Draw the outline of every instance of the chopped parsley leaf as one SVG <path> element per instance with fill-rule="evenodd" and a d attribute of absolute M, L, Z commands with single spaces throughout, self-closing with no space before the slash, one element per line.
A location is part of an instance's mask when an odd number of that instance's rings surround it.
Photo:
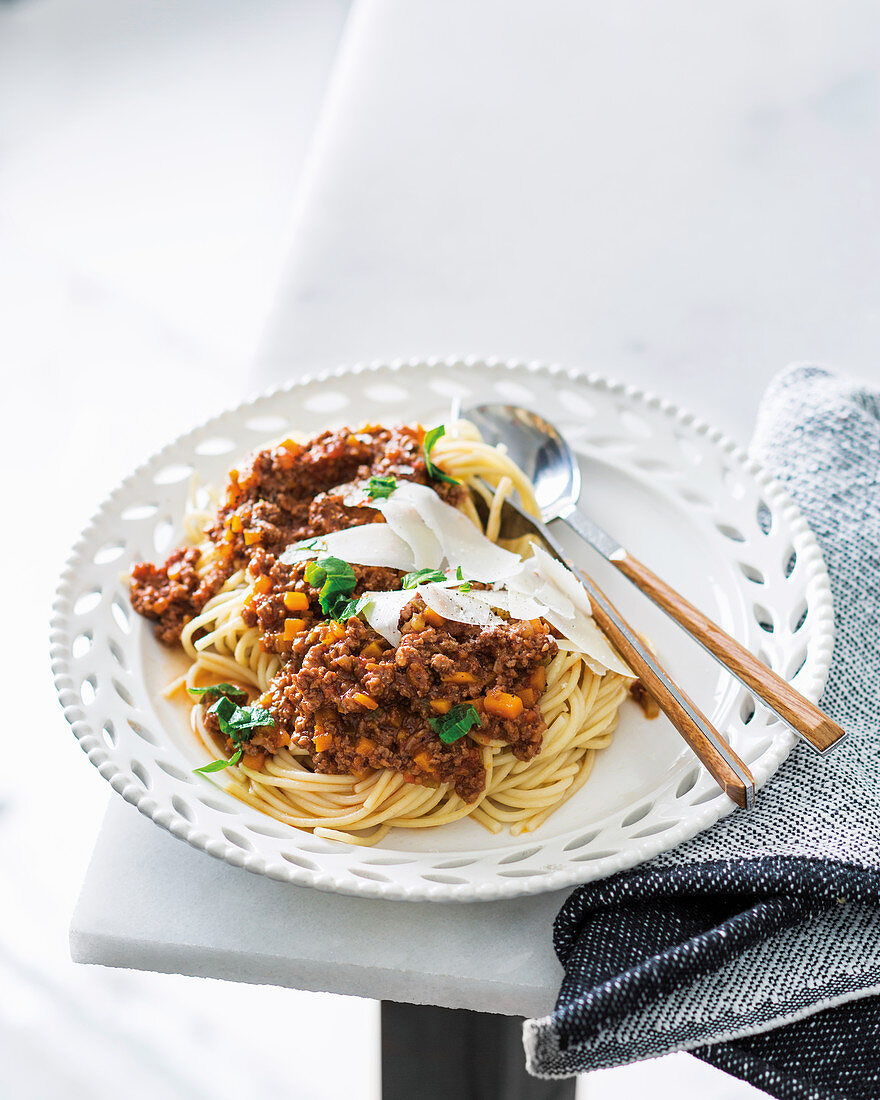
<path fill-rule="evenodd" d="M 293 545 L 293 549 L 303 551 L 318 552 L 326 548 L 326 542 L 320 537 L 316 537 L 309 540 L 301 540 Z"/>
<path fill-rule="evenodd" d="M 330 618 L 341 622 L 345 622 L 350 618 L 357 615 L 368 607 L 372 601 L 368 593 L 357 599 L 347 599 L 338 596 L 330 614 Z"/>
<path fill-rule="evenodd" d="M 469 580 L 465 580 L 461 566 L 459 565 L 456 571 L 456 579 L 461 582 L 458 587 L 461 592 L 466 593 L 471 590 L 473 582 Z"/>
<path fill-rule="evenodd" d="M 444 715 L 428 718 L 430 726 L 438 735 L 443 743 L 448 744 L 454 743 L 467 734 L 470 729 L 481 724 L 480 714 L 472 704 L 459 704 L 454 706 Z"/>
<path fill-rule="evenodd" d="M 247 694 L 244 690 L 226 682 L 221 683 L 201 688 L 187 688 L 188 692 L 195 697 L 205 699 L 215 698 L 223 696 L 232 700 L 233 702 L 238 701 L 244 702 L 247 698 Z"/>
<path fill-rule="evenodd" d="M 218 759 L 198 769 L 194 769 L 195 773 L 207 774 L 219 771 L 236 764 L 241 760 L 243 753 L 243 744 L 249 741 L 256 729 L 275 726 L 274 719 L 266 709 L 259 705 L 247 706 L 239 706 L 232 699 L 225 695 L 221 695 L 206 713 L 216 715 L 221 733 L 232 740 L 236 750 L 228 760 Z"/>
<path fill-rule="evenodd" d="M 355 587 L 356 579 L 353 569 L 347 562 L 332 556 L 328 556 L 307 564 L 305 572 L 305 581 L 319 590 L 319 600 L 321 608 L 328 617 L 340 618 L 337 608 L 341 611 Z"/>
<path fill-rule="evenodd" d="M 420 584 L 434 582 L 442 582 L 447 579 L 445 574 L 441 571 L 428 568 L 424 568 L 414 572 L 406 573 L 402 579 L 402 589 L 414 589 Z"/>
<path fill-rule="evenodd" d="M 391 476 L 372 476 L 369 481 L 367 495 L 370 500 L 387 498 L 394 492 L 397 487 L 397 481 L 395 477 Z"/>
<path fill-rule="evenodd" d="M 429 456 L 437 440 L 445 435 L 445 425 L 439 425 L 425 434 L 423 445 L 423 455 L 425 460 L 427 473 L 430 478 L 452 484 L 459 484 L 458 480 L 446 474 L 435 465 Z"/>
<path fill-rule="evenodd" d="M 266 709 L 257 704 L 250 706 L 239 706 L 226 696 L 221 696 L 209 709 L 207 713 L 216 715 L 221 733 L 230 738 L 236 746 L 240 746 L 243 742 L 248 741 L 257 729 L 267 727 L 273 728 L 275 724 L 273 717 Z"/>
<path fill-rule="evenodd" d="M 216 772 L 235 765 L 239 762 L 242 756 L 243 751 L 240 747 L 228 760 L 218 759 L 206 765 L 193 770 L 197 774 L 206 774 Z"/>

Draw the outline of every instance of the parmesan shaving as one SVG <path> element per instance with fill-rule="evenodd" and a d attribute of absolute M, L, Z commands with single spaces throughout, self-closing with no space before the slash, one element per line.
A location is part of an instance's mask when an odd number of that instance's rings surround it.
<path fill-rule="evenodd" d="M 490 583 L 507 579 L 519 570 L 522 561 L 517 555 L 498 546 L 487 538 L 462 512 L 443 501 L 432 488 L 412 482 L 402 482 L 389 498 L 372 502 L 406 541 L 422 539 L 425 529 L 437 541 L 440 560 L 426 560 L 419 567 L 441 568 L 444 560 L 449 570 L 466 563 L 468 574 Z"/>
<path fill-rule="evenodd" d="M 413 550 L 387 523 L 372 523 L 336 531 L 321 537 L 319 550 L 306 551 L 301 547 L 288 547 L 278 559 L 285 564 L 292 564 L 306 557 L 313 558 L 320 554 L 327 554 L 338 557 L 350 563 L 368 566 L 384 566 L 409 572 L 416 568 Z"/>
<path fill-rule="evenodd" d="M 369 625 L 392 645 L 396 647 L 402 638 L 399 626 L 400 615 L 404 608 L 416 595 L 415 591 L 409 590 L 365 593 L 370 598 L 361 611 Z"/>
<path fill-rule="evenodd" d="M 434 582 L 418 586 L 417 590 L 427 607 L 448 620 L 479 626 L 497 625 L 501 621 L 484 602 L 474 599 L 472 595 L 455 591 Z"/>
<path fill-rule="evenodd" d="M 538 545 L 533 547 L 533 556 L 524 562 L 522 573 L 512 582 L 518 592 L 528 593 L 529 586 L 534 585 L 533 595 L 538 600 L 538 592 L 548 594 L 548 587 L 558 589 L 561 596 L 569 598 L 572 606 L 572 616 L 563 615 L 558 609 L 561 601 L 552 597 L 549 601 L 539 600 L 544 606 L 543 617 L 583 652 L 591 669 L 600 675 L 609 670 L 631 678 L 632 672 L 617 654 L 593 619 L 589 599 L 583 587 L 569 570 Z"/>
<path fill-rule="evenodd" d="M 443 550 L 437 535 L 423 520 L 419 513 L 405 497 L 399 487 L 390 497 L 383 500 L 374 502 L 385 517 L 387 525 L 411 548 L 416 570 L 425 568 L 439 569 L 443 560 Z M 427 490 L 434 497 L 433 490 Z"/>
<path fill-rule="evenodd" d="M 527 560 L 492 543 L 462 512 L 443 501 L 432 488 L 403 480 L 389 497 L 372 501 L 369 505 L 382 513 L 386 522 L 361 525 L 322 536 L 319 550 L 292 545 L 279 558 L 286 564 L 326 553 L 358 565 L 387 567 L 407 572 L 428 569 L 447 572 L 447 580 L 419 585 L 416 589 L 366 593 L 371 599 L 362 612 L 370 626 L 395 647 L 400 641 L 399 619 L 404 606 L 419 594 L 427 607 L 448 620 L 487 627 L 501 622 L 493 608 L 519 620 L 543 618 L 583 653 L 590 668 L 600 676 L 609 670 L 631 678 L 632 672 L 619 657 L 593 619 L 589 597 L 576 577 L 537 543 Z M 455 574 L 460 566 L 466 576 L 503 588 L 460 592 Z M 345 497 L 346 505 L 366 503 L 356 486 Z"/>

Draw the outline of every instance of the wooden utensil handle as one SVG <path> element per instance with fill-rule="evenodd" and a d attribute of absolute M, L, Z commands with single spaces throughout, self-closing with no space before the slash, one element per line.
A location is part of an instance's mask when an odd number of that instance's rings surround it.
<path fill-rule="evenodd" d="M 693 702 L 674 682 L 669 675 L 634 637 L 629 627 L 629 635 L 621 626 L 626 626 L 620 614 L 590 579 L 586 586 L 596 622 L 622 657 L 645 686 L 678 731 L 726 794 L 741 808 L 747 808 L 754 803 L 754 780 L 748 768 L 725 742 L 724 749 L 728 759 L 710 739 L 688 711 L 688 707 L 721 743 L 721 738 Z"/>
<path fill-rule="evenodd" d="M 616 567 L 695 638 L 780 717 L 821 753 L 827 752 L 845 736 L 845 731 L 791 685 L 770 669 L 713 621 L 637 559 L 625 552 L 612 558 Z"/>

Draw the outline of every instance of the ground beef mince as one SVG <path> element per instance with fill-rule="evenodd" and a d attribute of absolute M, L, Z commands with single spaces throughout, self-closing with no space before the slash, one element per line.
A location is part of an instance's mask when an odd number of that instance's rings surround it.
<path fill-rule="evenodd" d="M 481 712 L 482 724 L 479 733 L 509 743 L 518 759 L 531 759 L 540 749 L 544 724 L 537 704 L 544 687 L 543 668 L 557 652 L 557 645 L 545 623 L 513 620 L 482 628 L 445 620 L 426 609 L 420 598 L 405 608 L 401 618 L 403 635 L 395 656 L 400 692 L 415 704 L 424 699 L 435 700 L 456 704 L 473 702 Z M 497 699 L 500 692 L 523 699 L 523 708 L 513 717 L 503 717 L 503 707 L 493 707 L 489 693 Z"/>
<path fill-rule="evenodd" d="M 131 602 L 136 612 L 156 622 L 155 632 L 158 639 L 166 645 L 179 644 L 181 629 L 193 615 L 195 608 L 200 608 L 218 591 L 226 577 L 225 562 L 210 568 L 200 575 L 197 568 L 201 554 L 198 548 L 181 548 L 174 551 L 162 567 L 143 562 L 134 565 L 131 572 Z"/>
<path fill-rule="evenodd" d="M 487 782 L 477 740 L 495 739 L 510 743 L 519 759 L 529 759 L 539 751 L 544 725 L 538 705 L 543 685 L 543 668 L 557 651 L 556 643 L 543 624 L 514 621 L 484 628 L 441 620 L 440 625 L 426 621 L 423 602 L 416 596 L 402 614 L 404 635 L 396 650 L 357 617 L 345 623 L 319 623 L 296 639 L 286 662 L 261 700 L 292 743 L 309 751 L 319 772 L 358 774 L 376 768 L 393 768 L 411 781 L 430 784 L 449 782 L 462 799 L 473 802 Z M 429 722 L 459 703 L 474 705 L 480 717 L 480 727 L 450 745 L 441 741 Z M 502 693 L 518 701 L 518 713 L 512 718 L 493 713 L 492 699 Z"/>
<path fill-rule="evenodd" d="M 419 427 L 403 426 L 394 428 L 370 427 L 354 433 L 348 428 L 324 432 L 302 445 L 289 440 L 255 453 L 241 469 L 231 471 L 217 516 L 205 534 L 217 551 L 211 557 L 212 565 L 202 573 L 197 549 L 176 550 L 162 567 L 140 562 L 131 572 L 131 600 L 136 611 L 156 621 L 156 636 L 169 646 L 178 643 L 183 625 L 198 613 L 232 573 L 248 565 L 259 550 L 277 557 L 290 543 L 366 522 L 382 522 L 381 513 L 368 507 L 350 508 L 343 503 L 346 488 L 371 476 L 390 476 L 426 484 L 429 480 L 422 450 L 423 432 Z M 459 485 L 433 483 L 442 498 L 454 504 L 464 491 Z"/>
<path fill-rule="evenodd" d="M 353 490 L 355 486 L 343 486 L 338 492 L 320 494 L 311 503 L 308 517 L 309 525 L 313 531 L 324 533 L 376 522 L 384 522 L 384 518 L 380 512 L 368 506 L 346 505 L 344 502 L 347 491 Z"/>
<path fill-rule="evenodd" d="M 264 551 L 259 551 L 250 562 L 249 571 L 255 580 L 254 588 L 242 611 L 242 617 L 247 625 L 258 627 L 261 635 L 260 645 L 263 650 L 285 656 L 292 655 L 295 642 L 307 628 L 326 617 L 320 605 L 318 591 L 304 579 L 308 562 L 303 561 L 287 566 Z M 387 591 L 399 589 L 402 571 L 381 567 L 353 565 L 352 569 L 357 581 L 351 597 L 357 597 L 368 591 Z M 294 619 L 290 629 L 284 625 Z"/>

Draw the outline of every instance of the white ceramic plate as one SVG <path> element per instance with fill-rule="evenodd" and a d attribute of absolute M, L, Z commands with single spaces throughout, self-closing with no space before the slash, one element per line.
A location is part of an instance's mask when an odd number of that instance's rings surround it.
<path fill-rule="evenodd" d="M 633 703 L 625 703 L 613 745 L 601 755 L 588 785 L 535 833 L 522 837 L 493 836 L 469 820 L 435 830 L 393 831 L 374 849 L 333 843 L 283 825 L 243 804 L 191 769 L 206 762 L 190 733 L 184 709 L 161 698 L 161 689 L 181 668 L 181 659 L 155 642 L 151 625 L 130 610 L 124 573 L 133 560 L 160 559 L 181 539 L 180 518 L 192 472 L 204 483 L 221 483 L 237 456 L 281 432 L 363 422 L 442 421 L 454 396 L 467 403 L 502 399 L 532 407 L 558 425 L 579 452 L 584 476 L 583 504 L 623 543 L 811 699 L 817 701 L 826 678 L 834 636 L 828 579 L 818 547 L 795 506 L 778 484 L 723 435 L 664 401 L 602 378 L 542 367 L 468 360 L 363 366 L 306 380 L 245 403 L 177 439 L 137 470 L 110 496 L 81 536 L 60 581 L 52 625 L 52 664 L 64 713 L 93 764 L 122 796 L 167 830 L 233 865 L 294 883 L 369 897 L 449 901 L 487 900 L 546 891 L 606 876 L 670 849 L 734 810 L 665 719 L 647 721 Z M 760 789 L 791 750 L 795 738 L 679 629 L 587 547 L 574 551 L 635 625 L 652 639 L 667 666 L 750 766 Z"/>

